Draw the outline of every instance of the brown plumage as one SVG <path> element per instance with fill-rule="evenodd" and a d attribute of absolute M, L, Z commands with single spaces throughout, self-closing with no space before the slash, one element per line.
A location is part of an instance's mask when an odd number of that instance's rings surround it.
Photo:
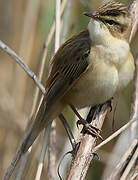
<path fill-rule="evenodd" d="M 113 16 L 118 16 L 122 14 L 123 15 L 128 15 L 129 12 L 127 7 L 122 3 L 116 1 L 110 0 L 106 1 L 108 0 L 104 1 L 103 5 L 100 7 L 99 8 L 97 12 L 101 13 L 100 14 L 100 15 Z"/>

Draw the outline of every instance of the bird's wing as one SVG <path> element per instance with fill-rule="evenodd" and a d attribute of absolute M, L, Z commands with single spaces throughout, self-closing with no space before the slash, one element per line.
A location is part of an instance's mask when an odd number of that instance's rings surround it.
<path fill-rule="evenodd" d="M 63 97 L 64 94 L 72 87 L 73 83 L 79 79 L 82 73 L 87 69 L 88 65 L 88 57 L 90 52 L 91 42 L 88 31 L 84 31 L 78 34 L 79 35 L 74 36 L 63 44 L 55 55 L 52 62 L 52 66 L 50 74 L 47 82 L 46 89 L 47 90 L 46 97 L 47 107 L 50 106 L 58 100 Z"/>
<path fill-rule="evenodd" d="M 44 120 L 46 113 L 46 111 L 50 110 L 50 107 L 60 99 L 72 86 L 75 81 L 78 80 L 82 73 L 87 69 L 88 65 L 88 60 L 87 60 L 89 55 L 91 43 L 89 37 L 88 31 L 84 31 L 77 35 L 78 36 L 73 36 L 71 39 L 64 43 L 55 55 L 53 59 L 52 66 L 49 78 L 48 79 L 46 89 L 46 93 L 43 100 L 41 104 L 38 112 L 34 121 L 27 132 L 22 143 L 22 152 L 26 152 L 28 149 L 33 143 L 40 132 L 48 123 L 48 119 Z"/>

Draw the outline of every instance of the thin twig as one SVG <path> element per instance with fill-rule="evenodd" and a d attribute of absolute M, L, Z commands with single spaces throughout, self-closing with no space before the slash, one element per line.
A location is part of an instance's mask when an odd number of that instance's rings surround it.
<path fill-rule="evenodd" d="M 22 22 L 21 43 L 19 49 L 19 55 L 24 57 L 25 56 L 26 58 L 24 59 L 28 60 L 29 54 L 31 51 L 29 53 L 27 49 L 31 47 L 32 49 L 33 43 L 33 42 L 31 38 L 29 38 L 27 37 L 33 36 L 34 33 L 31 33 L 34 31 L 36 24 L 38 16 L 39 9 L 40 5 L 40 1 L 28 0 L 27 3 L 26 9 L 25 10 L 23 24 Z"/>
<path fill-rule="evenodd" d="M 119 134 L 123 132 L 129 127 L 130 127 L 131 124 L 138 120 L 138 116 L 137 118 L 135 118 L 130 121 L 118 130 L 114 133 L 101 143 L 95 147 L 93 151 L 95 152 L 96 151 L 109 142 L 119 135 Z"/>
<path fill-rule="evenodd" d="M 22 160 L 19 168 L 15 179 L 18 180 L 20 180 L 22 176 L 24 169 L 28 159 L 28 157 L 31 151 L 31 148 L 29 148 L 29 149 L 25 154 L 23 158 L 22 156 L 23 159 Z"/>
<path fill-rule="evenodd" d="M 0 48 L 3 50 L 17 62 L 20 66 L 33 80 L 38 87 L 39 87 L 43 94 L 45 94 L 45 89 L 41 83 L 39 81 L 37 77 L 34 73 L 34 72 L 31 71 L 28 66 L 23 63 L 22 59 L 18 57 L 16 53 L 5 44 L 0 40 Z"/>
<path fill-rule="evenodd" d="M 135 138 L 129 148 L 123 156 L 118 164 L 113 171 L 113 172 L 108 179 L 108 180 L 112 180 L 119 179 L 120 174 L 128 162 L 131 158 L 133 154 L 134 153 L 136 148 L 138 144 L 138 140 L 136 139 Z"/>
<path fill-rule="evenodd" d="M 61 0 L 56 0 L 56 24 L 55 39 L 55 54 L 59 48 L 60 44 L 60 32 L 61 28 L 60 30 L 61 26 L 61 17 L 60 12 L 61 4 Z"/>
<path fill-rule="evenodd" d="M 41 175 L 44 162 L 45 155 L 48 143 L 49 134 L 51 126 L 49 126 L 47 127 L 49 128 L 45 129 L 44 134 L 43 143 L 41 144 L 43 144 L 42 148 L 39 162 L 36 175 L 35 180 L 40 180 Z"/>
<path fill-rule="evenodd" d="M 138 176 L 138 170 L 137 172 L 138 167 L 137 165 L 136 169 L 133 170 L 130 175 L 128 180 L 138 180 L 136 179 Z M 132 173 L 133 173 L 133 174 L 132 175 Z"/>
<path fill-rule="evenodd" d="M 130 171 L 134 166 L 138 157 L 138 148 L 137 148 L 129 163 L 125 169 L 124 173 L 123 174 L 120 179 L 121 180 L 125 180 L 127 177 Z"/>
<path fill-rule="evenodd" d="M 59 117 L 64 126 L 69 138 L 71 144 L 73 149 L 75 149 L 76 142 L 71 130 L 67 122 L 66 121 L 65 116 L 64 118 L 63 114 L 60 114 Z"/>

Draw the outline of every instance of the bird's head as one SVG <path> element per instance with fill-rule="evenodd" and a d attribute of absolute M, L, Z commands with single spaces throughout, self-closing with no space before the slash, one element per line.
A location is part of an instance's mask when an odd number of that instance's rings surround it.
<path fill-rule="evenodd" d="M 104 36 L 107 37 L 111 35 L 116 38 L 124 40 L 128 42 L 131 30 L 131 18 L 128 9 L 124 4 L 117 2 L 113 1 L 115 0 L 105 1 L 104 3 L 97 11 L 93 12 L 85 12 L 84 15 L 88 16 L 91 18 L 90 22 L 88 26 L 89 31 L 91 34 L 91 35 L 96 37 L 99 38 Z"/>

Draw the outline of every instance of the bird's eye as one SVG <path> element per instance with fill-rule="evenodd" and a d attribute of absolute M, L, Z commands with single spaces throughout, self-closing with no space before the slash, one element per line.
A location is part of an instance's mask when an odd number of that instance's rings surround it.
<path fill-rule="evenodd" d="M 113 25 L 117 23 L 113 20 L 104 20 L 104 22 L 110 25 Z"/>

